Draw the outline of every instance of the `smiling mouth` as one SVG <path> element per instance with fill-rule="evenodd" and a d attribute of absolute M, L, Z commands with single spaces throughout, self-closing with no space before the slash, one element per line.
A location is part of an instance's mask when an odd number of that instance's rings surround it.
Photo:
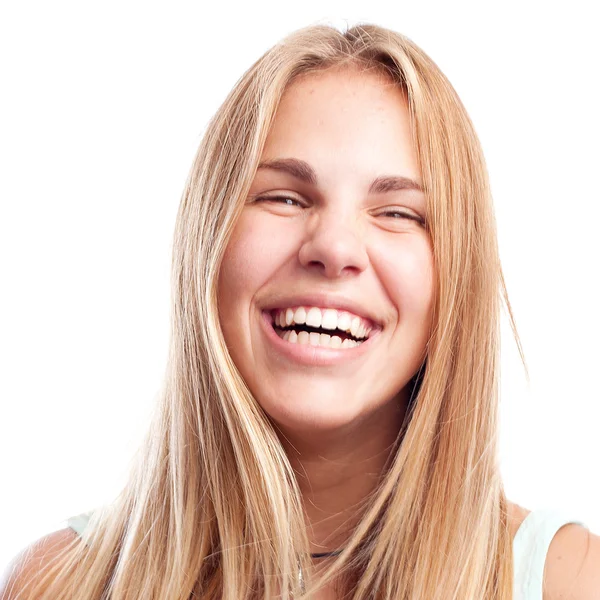
<path fill-rule="evenodd" d="M 278 336 L 285 341 L 293 344 L 317 346 L 338 349 L 352 348 L 361 345 L 368 337 L 361 338 L 354 337 L 351 333 L 337 329 L 332 330 L 319 327 L 315 327 L 304 324 L 296 324 L 284 327 L 276 325 L 272 320 L 271 325 Z"/>
<path fill-rule="evenodd" d="M 301 329 L 282 329 L 278 327 L 273 327 L 279 337 L 288 342 L 293 344 L 317 346 L 337 349 L 352 348 L 360 345 L 366 340 L 355 340 L 348 334 L 342 332 L 338 335 L 321 332 L 320 328 L 315 330 L 311 328 Z"/>

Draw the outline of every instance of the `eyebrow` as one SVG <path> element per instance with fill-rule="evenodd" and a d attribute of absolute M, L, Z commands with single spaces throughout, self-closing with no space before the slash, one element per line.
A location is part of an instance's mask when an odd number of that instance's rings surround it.
<path fill-rule="evenodd" d="M 306 162 L 302 160 L 291 158 L 264 160 L 258 165 L 257 170 L 264 169 L 269 169 L 284 172 L 314 187 L 318 186 L 318 180 L 314 169 Z M 372 182 L 369 188 L 369 193 L 382 193 L 405 190 L 412 190 L 423 191 L 422 185 L 410 178 L 401 176 L 384 176 L 376 177 Z"/>

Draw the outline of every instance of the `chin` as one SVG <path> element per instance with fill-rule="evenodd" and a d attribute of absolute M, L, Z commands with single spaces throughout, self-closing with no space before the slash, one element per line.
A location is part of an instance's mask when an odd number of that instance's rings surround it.
<path fill-rule="evenodd" d="M 271 420 L 282 430 L 289 435 L 296 433 L 304 435 L 313 433 L 318 434 L 343 432 L 358 426 L 378 410 L 366 401 L 361 402 L 354 397 L 351 403 L 347 399 L 352 396 L 338 393 L 334 397 L 322 394 L 305 395 L 301 398 L 294 394 L 286 398 L 271 399 L 260 404 Z"/>

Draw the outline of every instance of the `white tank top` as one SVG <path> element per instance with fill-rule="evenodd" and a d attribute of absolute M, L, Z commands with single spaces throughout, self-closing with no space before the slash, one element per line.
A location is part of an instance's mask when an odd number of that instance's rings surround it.
<path fill-rule="evenodd" d="M 587 527 L 583 522 L 566 516 L 556 509 L 544 508 L 533 511 L 524 519 L 517 532 L 513 541 L 514 569 L 514 600 L 543 600 L 543 579 L 545 562 L 550 544 L 555 535 L 562 526 L 572 523 Z"/>
<path fill-rule="evenodd" d="M 543 593 L 542 589 L 545 561 L 551 541 L 560 528 L 566 524 L 573 523 L 586 527 L 583 522 L 566 517 L 557 510 L 545 508 L 530 512 L 520 526 L 513 541 L 514 571 L 514 600 L 543 600 Z M 92 512 L 88 512 L 67 519 L 67 525 L 85 539 L 84 533 Z"/>

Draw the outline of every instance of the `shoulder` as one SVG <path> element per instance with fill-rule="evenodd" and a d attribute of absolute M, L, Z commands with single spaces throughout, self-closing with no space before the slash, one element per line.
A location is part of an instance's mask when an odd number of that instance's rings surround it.
<path fill-rule="evenodd" d="M 543 600 L 600 600 L 600 536 L 591 534 L 589 530 L 579 525 L 571 523 L 565 525 L 558 530 L 551 542 L 545 562 L 543 582 Z M 509 501 L 508 506 L 508 522 L 513 540 L 522 523 L 531 511 Z"/>
<path fill-rule="evenodd" d="M 594 535 L 586 528 L 576 524 L 566 524 L 558 531 L 551 542 L 546 559 L 544 574 L 544 591 L 543 600 L 600 600 L 600 536 Z"/>
<path fill-rule="evenodd" d="M 52 559 L 59 555 L 61 551 L 70 545 L 78 536 L 71 528 L 65 528 L 47 535 L 33 543 L 18 554 L 5 569 L 0 579 L 0 600 L 9 600 L 16 598 L 27 582 L 34 580 L 41 580 Z"/>

